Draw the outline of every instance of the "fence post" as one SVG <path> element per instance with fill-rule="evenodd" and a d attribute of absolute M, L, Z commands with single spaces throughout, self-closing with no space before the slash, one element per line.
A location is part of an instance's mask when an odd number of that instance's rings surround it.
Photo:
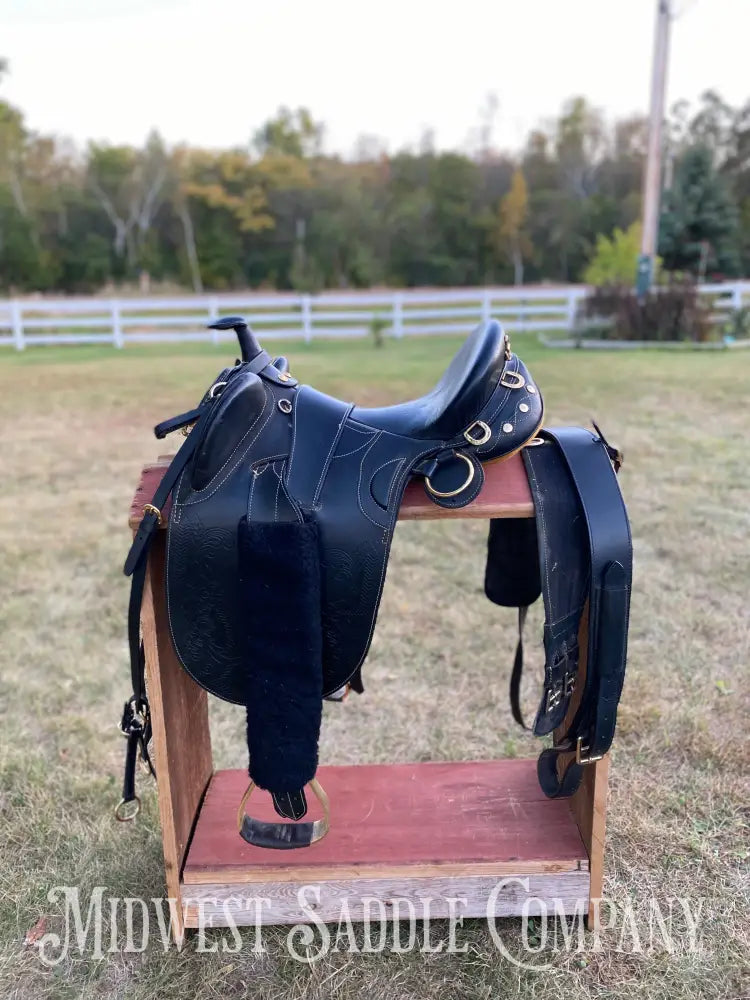
<path fill-rule="evenodd" d="M 492 294 L 489 289 L 485 289 L 482 296 L 481 311 L 481 322 L 486 324 L 491 320 L 492 299 Z"/>
<path fill-rule="evenodd" d="M 118 300 L 111 300 L 110 304 L 112 331 L 113 343 L 114 347 L 121 349 L 123 346 L 123 336 L 121 323 L 120 304 Z"/>
<path fill-rule="evenodd" d="M 403 297 L 402 293 L 397 292 L 393 295 L 392 318 L 392 328 L 393 336 L 399 339 L 403 337 Z"/>
<path fill-rule="evenodd" d="M 575 323 L 577 307 L 578 297 L 575 290 L 569 288 L 567 298 L 567 327 L 568 331 L 573 331 L 575 328 Z"/>
<path fill-rule="evenodd" d="M 22 316 L 22 311 L 20 302 L 13 300 L 10 305 L 13 340 L 16 350 L 24 350 L 26 345 L 24 336 Z"/>
<path fill-rule="evenodd" d="M 742 283 L 737 282 L 733 285 L 731 301 L 732 303 L 732 308 L 735 312 L 742 308 L 743 304 Z"/>
<path fill-rule="evenodd" d="M 301 307 L 302 319 L 303 335 L 305 343 L 309 343 L 312 338 L 311 298 L 310 295 L 303 295 L 301 298 Z"/>
<path fill-rule="evenodd" d="M 518 317 L 520 328 L 520 332 L 525 332 L 526 313 L 526 309 L 527 301 L 523 296 L 520 301 L 520 305 Z"/>
<path fill-rule="evenodd" d="M 218 302 L 215 296 L 211 296 L 208 300 L 208 310 L 209 324 L 215 322 L 219 317 Z M 214 346 L 219 345 L 219 331 L 214 329 L 210 331 L 211 335 L 211 341 Z"/>

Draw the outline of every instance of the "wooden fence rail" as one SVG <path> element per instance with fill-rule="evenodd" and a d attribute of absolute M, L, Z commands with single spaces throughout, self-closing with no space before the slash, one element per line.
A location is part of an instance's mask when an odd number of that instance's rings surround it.
<path fill-rule="evenodd" d="M 247 317 L 257 332 L 267 337 L 311 340 L 317 337 L 363 337 L 377 325 L 385 336 L 399 337 L 426 334 L 467 332 L 477 322 L 496 316 L 509 331 L 573 331 L 577 306 L 589 289 L 580 284 L 558 287 L 493 287 L 440 290 L 393 290 L 302 295 L 294 293 L 243 293 L 175 298 L 121 298 L 19 299 L 0 301 L 0 344 L 22 350 L 27 346 L 98 343 L 109 343 L 118 349 L 135 342 L 184 341 L 220 341 L 234 336 L 205 329 L 208 323 L 220 315 L 239 313 Z M 701 285 L 700 294 L 711 297 L 713 314 L 719 320 L 750 302 L 750 281 Z"/>

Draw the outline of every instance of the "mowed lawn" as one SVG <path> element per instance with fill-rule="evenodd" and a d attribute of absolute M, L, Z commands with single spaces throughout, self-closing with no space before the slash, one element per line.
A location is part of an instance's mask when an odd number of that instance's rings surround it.
<path fill-rule="evenodd" d="M 128 585 L 120 570 L 128 544 L 127 511 L 141 465 L 177 444 L 154 441 L 150 428 L 159 420 L 191 407 L 234 352 L 233 346 L 176 345 L 125 349 L 65 348 L 0 354 L 0 996 L 4 998 L 155 997 L 565 997 L 734 998 L 748 993 L 750 744 L 748 740 L 750 616 L 748 445 L 750 437 L 750 352 L 612 353 L 554 352 L 522 336 L 513 340 L 545 394 L 547 423 L 587 423 L 592 416 L 627 455 L 621 478 L 633 525 L 636 562 L 628 669 L 612 762 L 604 893 L 619 904 L 631 900 L 647 933 L 649 900 L 683 896 L 703 908 L 698 953 L 634 950 L 618 926 L 584 954 L 550 953 L 548 973 L 521 971 L 500 956 L 483 921 L 468 921 L 458 934 L 467 954 L 332 954 L 311 968 L 291 960 L 285 945 L 287 928 L 268 930 L 265 955 L 252 954 L 252 938 L 239 954 L 164 951 L 156 940 L 143 955 L 115 953 L 98 960 L 75 953 L 53 970 L 44 967 L 23 937 L 44 917 L 48 931 L 61 930 L 62 906 L 46 899 L 53 886 L 80 885 L 84 898 L 98 884 L 111 896 L 163 897 L 164 883 L 155 789 L 140 778 L 145 810 L 135 825 L 116 824 L 111 811 L 119 796 L 124 743 L 115 727 L 130 689 L 124 630 Z M 514 727 L 506 692 L 514 645 L 514 614 L 486 602 L 482 592 L 486 525 L 476 522 L 407 523 L 398 527 L 378 628 L 365 672 L 366 696 L 326 707 L 320 758 L 327 763 L 536 756 L 541 744 Z M 458 345 L 456 338 L 406 339 L 377 350 L 368 342 L 285 345 L 296 376 L 334 394 L 371 403 L 409 399 L 432 386 Z M 212 707 L 216 765 L 245 766 L 242 711 L 220 704 Z M 524 702 L 531 713 L 537 696 L 542 660 L 536 647 L 527 674 Z M 503 924 L 509 951 L 518 946 L 520 923 Z"/>

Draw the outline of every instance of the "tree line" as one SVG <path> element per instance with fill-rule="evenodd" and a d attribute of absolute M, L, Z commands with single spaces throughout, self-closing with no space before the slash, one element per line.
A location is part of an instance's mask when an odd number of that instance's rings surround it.
<path fill-rule="evenodd" d="M 20 110 L 0 99 L 0 287 L 5 291 L 91 292 L 116 282 L 170 282 L 198 291 L 250 286 L 308 291 L 342 287 L 446 285 L 582 280 L 596 258 L 613 233 L 615 241 L 639 219 L 647 124 L 641 116 L 610 122 L 581 97 L 568 100 L 557 119 L 531 132 L 518 154 L 496 152 L 488 138 L 474 154 L 436 151 L 428 133 L 416 149 L 387 155 L 375 140 L 363 138 L 353 159 L 323 153 L 323 128 L 306 109 L 282 109 L 242 146 L 219 151 L 186 146 L 168 147 L 155 131 L 141 147 L 91 143 L 83 151 L 65 139 L 33 133 Z M 670 111 L 660 241 L 662 269 L 710 277 L 750 274 L 750 102 L 737 110 L 709 91 L 693 109 L 682 102 Z"/>

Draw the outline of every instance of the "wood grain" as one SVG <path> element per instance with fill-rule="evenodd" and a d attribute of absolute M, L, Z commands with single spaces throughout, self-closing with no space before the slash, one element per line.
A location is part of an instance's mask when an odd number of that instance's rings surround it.
<path fill-rule="evenodd" d="M 465 507 L 454 510 L 448 510 L 436 504 L 429 498 L 420 482 L 413 481 L 407 486 L 398 519 L 405 520 L 517 517 L 533 517 L 533 504 L 527 478 L 520 454 L 516 454 L 504 461 L 490 463 L 485 466 L 485 482 L 477 498 Z M 136 529 L 142 517 L 144 503 L 150 502 L 160 482 L 171 456 L 167 456 L 164 461 L 144 467 L 130 508 L 129 523 L 132 529 Z M 162 512 L 166 523 L 171 507 L 171 498 L 165 506 Z"/>
<path fill-rule="evenodd" d="M 549 912 L 556 906 L 558 912 L 570 914 L 584 911 L 588 901 L 589 876 L 587 871 L 573 871 L 557 874 L 509 874 L 502 876 L 472 877 L 465 873 L 455 876 L 356 878 L 344 880 L 261 882 L 243 886 L 220 884 L 192 885 L 183 887 L 186 927 L 228 926 L 227 910 L 236 925 L 308 923 L 315 921 L 338 923 L 344 902 L 350 919 L 356 922 L 367 918 L 373 922 L 373 935 L 377 940 L 380 915 L 388 922 L 412 918 L 418 921 L 448 917 L 505 917 L 522 914 L 526 900 L 529 914 L 540 912 L 531 900 L 544 900 Z"/>
<path fill-rule="evenodd" d="M 598 912 L 594 904 L 601 896 L 603 878 L 609 767 L 610 759 L 608 753 L 602 760 L 593 762 L 584 767 L 582 783 L 569 801 L 571 813 L 575 820 L 588 856 L 591 876 L 588 909 L 588 922 L 592 924 Z M 582 616 L 579 631 L 579 667 L 576 685 L 568 711 L 562 725 L 555 732 L 556 741 L 562 739 L 579 706 L 588 667 L 588 603 Z M 559 763 L 566 766 L 572 755 L 562 755 Z"/>
<path fill-rule="evenodd" d="M 153 726 L 153 753 L 158 782 L 158 794 L 168 895 L 180 899 L 180 874 L 196 816 L 213 770 L 206 692 L 197 685 L 181 667 L 173 648 L 167 625 L 164 578 L 165 564 L 165 535 L 157 537 L 151 549 L 141 617 L 146 666 L 147 689 Z M 176 935 L 181 934 L 181 928 L 176 928 Z"/>
<path fill-rule="evenodd" d="M 585 848 L 567 803 L 545 798 L 539 787 L 533 760 L 320 767 L 318 777 L 332 801 L 332 829 L 324 839 L 303 850 L 284 852 L 264 850 L 245 843 L 238 835 L 235 820 L 237 805 L 248 780 L 243 770 L 218 771 L 207 791 L 183 871 L 183 883 L 281 881 L 374 875 L 436 874 L 446 864 L 459 871 L 473 868 L 475 874 L 515 871 L 575 871 L 588 868 Z M 270 797 L 258 792 L 250 801 L 252 815 L 262 819 L 274 819 Z M 311 804 L 311 818 L 317 814 Z"/>

